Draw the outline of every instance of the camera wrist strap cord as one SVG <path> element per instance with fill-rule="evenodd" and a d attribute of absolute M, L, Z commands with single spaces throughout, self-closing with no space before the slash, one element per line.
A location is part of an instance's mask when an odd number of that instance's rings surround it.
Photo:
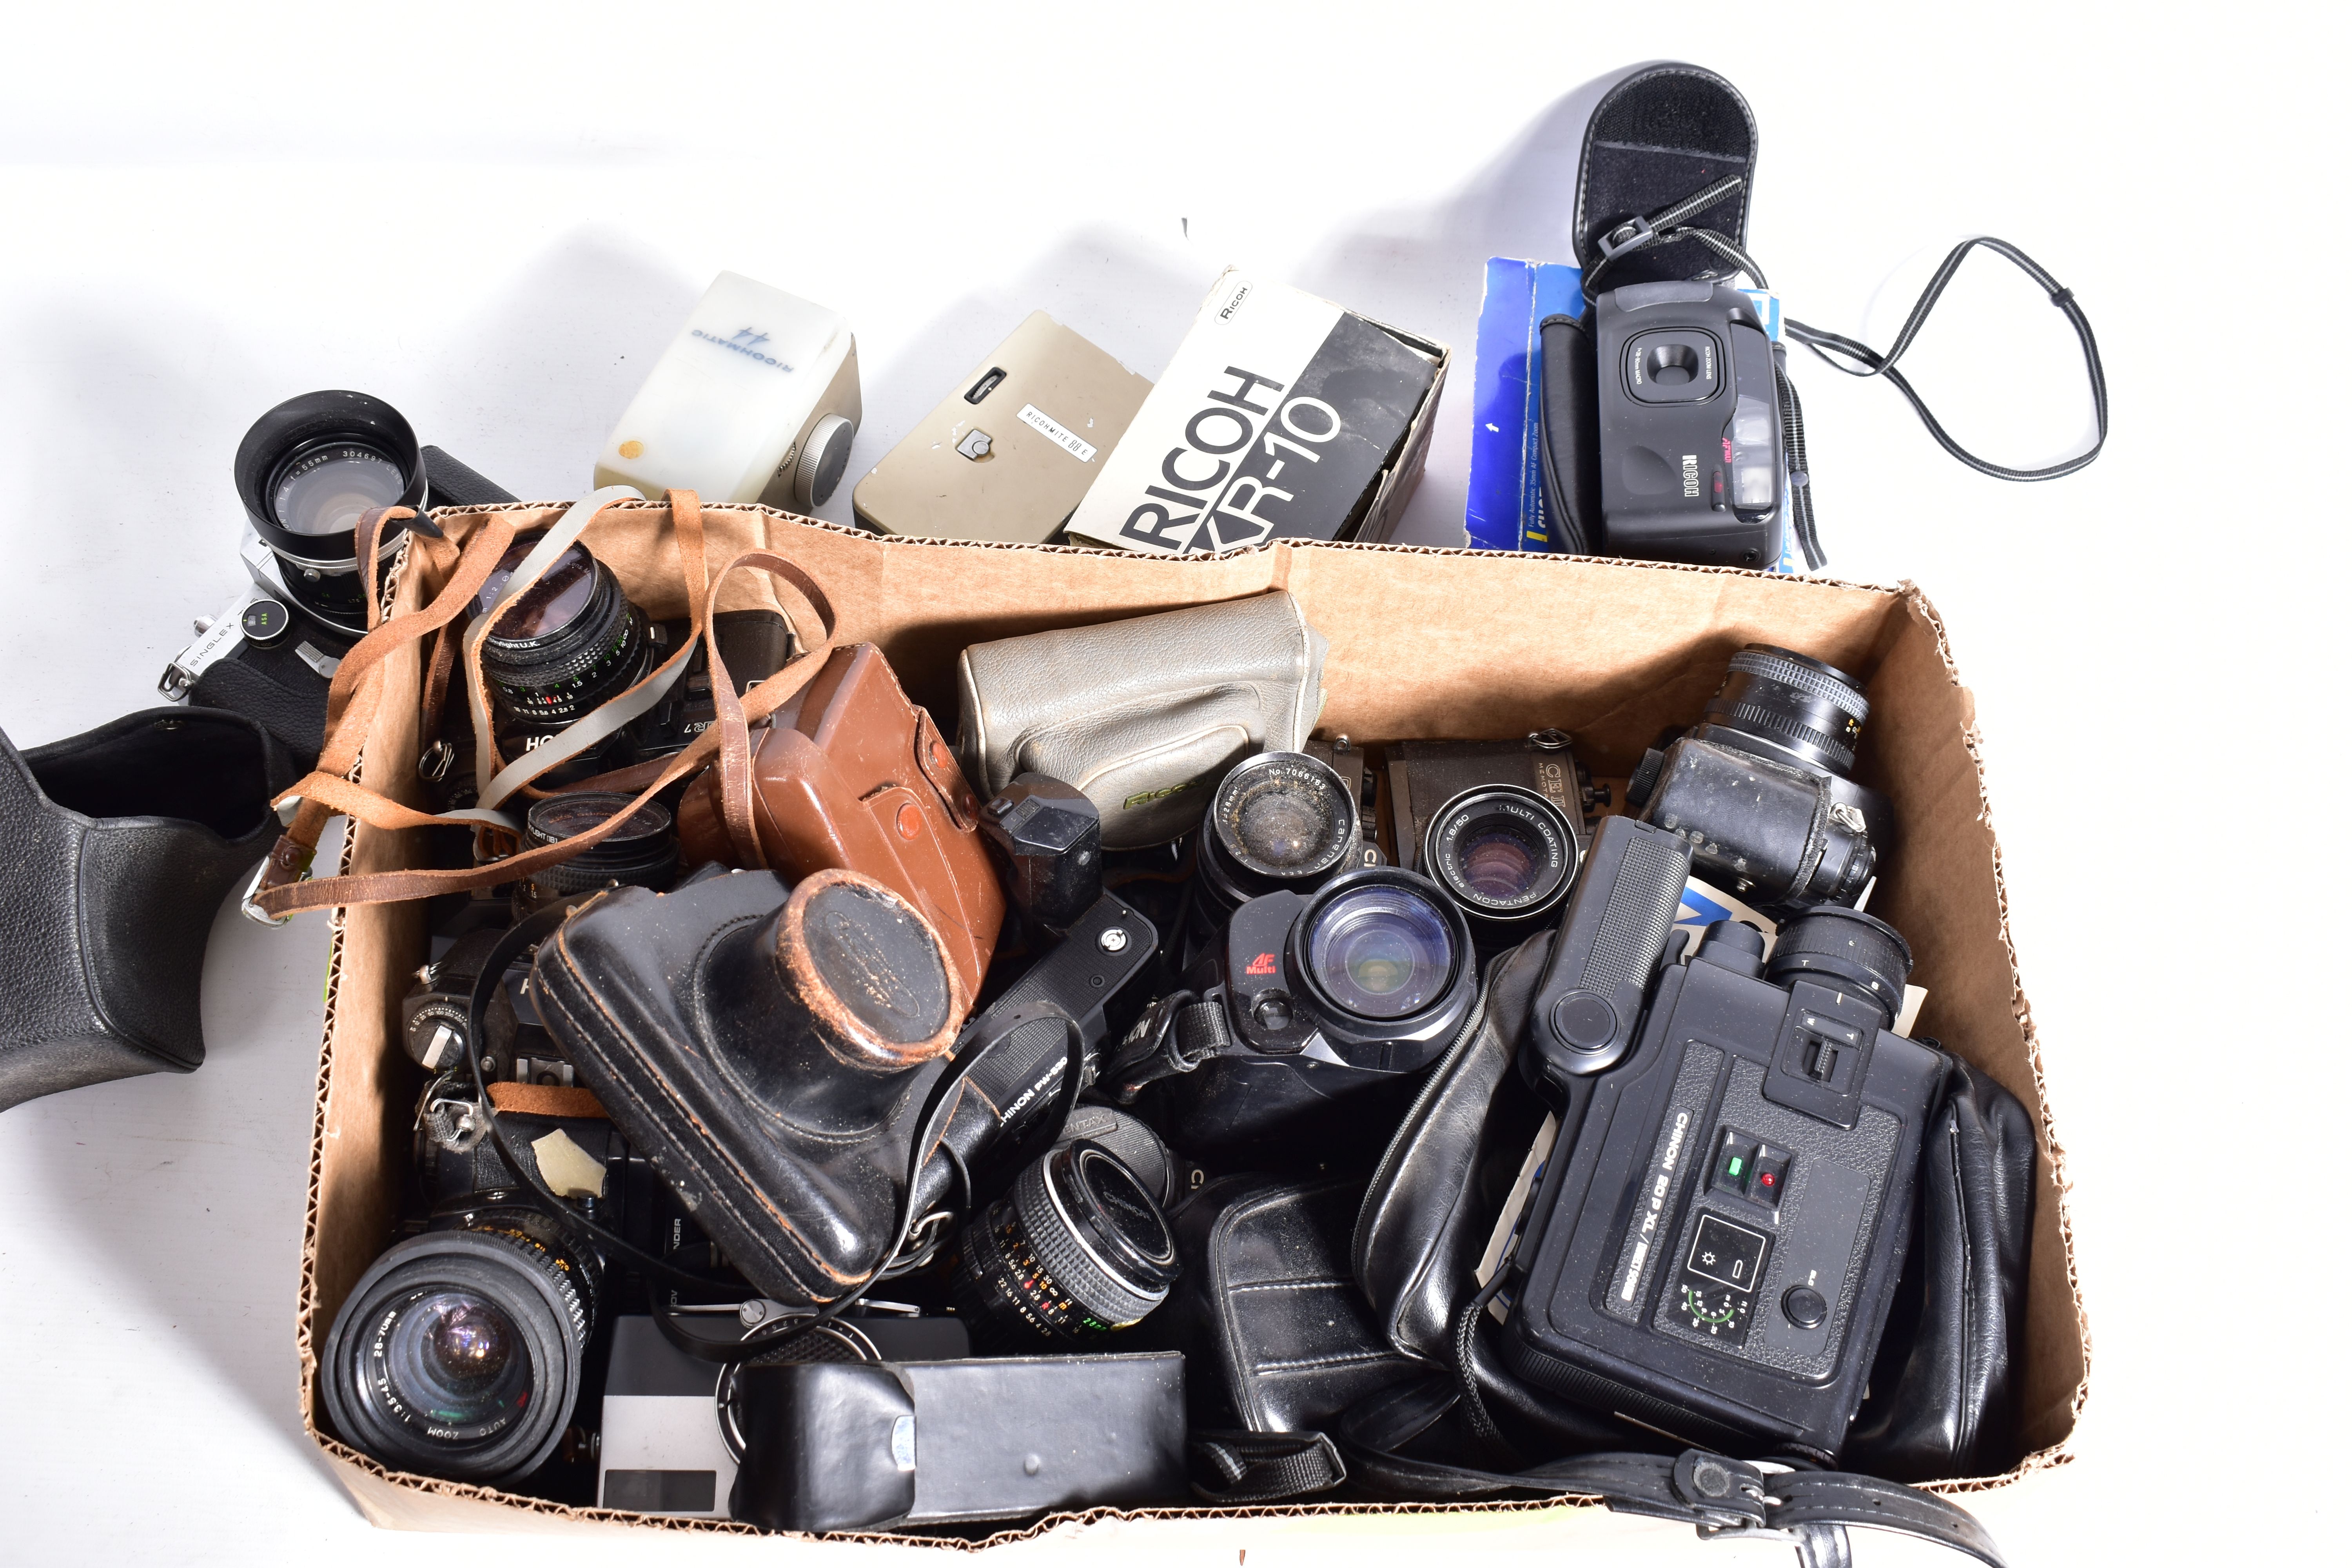
<path fill-rule="evenodd" d="M 2019 247 L 1997 237 L 1979 235 L 1959 243 L 1944 258 L 1911 310 L 1889 350 L 1882 353 L 1853 339 L 1784 316 L 1783 332 L 1832 367 L 1860 379 L 1882 375 L 1904 395 L 1937 443 L 1964 465 L 1993 478 L 2016 482 L 2033 482 L 2063 477 L 2087 467 L 2102 450 L 2109 429 L 2109 402 L 2103 364 L 2092 328 L 2074 294 Z M 2084 452 L 2045 467 L 2022 470 L 1994 464 L 1968 450 L 1950 436 L 1907 378 L 1896 367 L 1970 252 L 1979 246 L 2010 260 L 2042 288 L 2075 332 L 2084 359 L 2095 416 L 2095 437 Z M 1601 259 L 1585 271 L 1580 284 L 1586 302 L 1598 298 L 1600 280 L 1619 256 L 1685 239 L 1703 244 L 1764 290 L 1771 288 L 1761 268 L 1743 248 L 1715 230 L 1684 226 L 1681 220 L 1713 205 L 1745 184 L 1745 175 L 1733 174 L 1646 216 L 1633 218 L 1601 238 Z M 1778 353 L 1774 360 L 1790 476 L 1791 521 L 1812 570 L 1827 563 L 1817 539 L 1801 403 Z"/>

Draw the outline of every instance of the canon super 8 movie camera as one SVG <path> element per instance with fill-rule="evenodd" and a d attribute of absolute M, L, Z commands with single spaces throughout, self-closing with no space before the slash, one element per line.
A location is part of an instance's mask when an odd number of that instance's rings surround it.
<path fill-rule="evenodd" d="M 1903 938 L 1881 921 L 1843 908 L 1823 908 L 1783 925 L 1768 958 L 1762 933 L 1730 921 L 1712 926 L 1686 962 L 1669 936 L 1690 868 L 1688 842 L 1649 825 L 1618 816 L 1599 832 L 1532 1005 L 1518 1065 L 1560 1122 L 1515 1260 L 1504 1358 L 1521 1378 L 1566 1398 L 1731 1454 L 1793 1454 L 1832 1464 L 1860 1404 L 1906 1247 L 1924 1128 L 1948 1070 L 1941 1052 L 1893 1032 L 1912 959 Z"/>

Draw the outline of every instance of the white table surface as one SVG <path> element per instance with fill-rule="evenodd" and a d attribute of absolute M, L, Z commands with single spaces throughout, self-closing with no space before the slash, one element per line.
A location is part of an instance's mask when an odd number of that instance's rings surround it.
<path fill-rule="evenodd" d="M 1839 575 L 1926 585 L 1978 698 L 2015 929 L 2074 1184 L 2071 1207 L 2096 1354 L 2076 1463 L 1972 1504 L 2018 1563 L 2182 1560 L 2242 1539 L 2247 1561 L 2328 1557 L 2351 1301 L 2346 1298 L 2345 937 L 2338 919 L 2345 462 L 2340 177 L 2318 180 L 2343 39 L 2316 8 L 1859 7 L 1764 20 L 1759 9 L 1530 7 L 1489 6 L 814 8 L 769 6 L 16 7 L 0 45 L 0 728 L 29 746 L 151 704 L 160 668 L 239 580 L 230 455 L 255 415 L 294 392 L 346 385 L 385 395 L 431 440 L 527 497 L 572 497 L 620 405 L 713 272 L 732 268 L 843 310 L 858 332 L 867 413 L 852 461 L 860 473 L 1012 325 L 1038 307 L 1156 375 L 1215 271 L 1235 260 L 1454 344 L 1458 357 L 1408 535 L 1455 543 L 1465 480 L 1473 326 L 1488 255 L 1564 256 L 1578 85 L 1642 58 L 1687 58 L 1726 71 L 1751 99 L 1763 137 L 1751 245 L 1798 316 L 1885 344 L 1934 260 L 1966 231 L 2012 238 L 2076 289 L 2099 333 L 2115 392 L 2115 439 L 2094 468 L 2048 486 L 1996 484 L 1947 459 L 1893 392 L 1801 362 L 1822 531 Z M 392 1563 L 459 1545 L 371 1531 L 299 1432 L 292 1322 L 324 942 L 317 919 L 268 931 L 224 912 L 206 963 L 204 1069 L 85 1089 L 0 1113 L 0 1561 Z M 1906 366 L 1963 440 L 2018 464 L 2072 449 L 2088 418 L 2070 335 L 2020 275 L 1974 260 Z M 1597 1517 L 1563 1531 L 1500 1530 L 1435 1549 L 1548 1561 L 1565 1544 L 1664 1563 L 1785 1562 L 1778 1546 L 1698 1543 L 1681 1527 Z M 1262 1522 L 1163 1551 L 1171 1561 L 1422 1561 L 1436 1543 L 1402 1528 L 1315 1536 Z M 782 1544 L 622 1531 L 591 1542 L 468 1542 L 466 1559 L 666 1563 L 808 1557 Z M 1025 1561 L 1138 1552 L 1102 1534 L 1021 1549 Z M 1936 1561 L 1931 1548 L 1863 1538 L 1864 1564 Z"/>

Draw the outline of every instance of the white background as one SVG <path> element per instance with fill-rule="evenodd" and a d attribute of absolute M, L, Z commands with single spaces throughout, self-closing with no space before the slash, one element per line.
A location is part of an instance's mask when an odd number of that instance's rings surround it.
<path fill-rule="evenodd" d="M 1967 231 L 2016 240 L 2080 293 L 2107 356 L 2116 435 L 2095 468 L 2048 486 L 2000 485 L 1947 459 L 1892 390 L 1801 363 L 1823 536 L 1841 576 L 1926 585 L 1979 700 L 2017 940 L 2072 1171 L 2078 1257 L 2096 1346 L 2077 1463 L 1973 1504 L 2017 1563 L 2189 1559 L 2237 1536 L 2247 1558 L 2338 1556 L 2347 1282 L 2341 848 L 2344 318 L 2337 35 L 2317 7 L 1863 6 L 1845 12 L 1644 6 L 14 6 L 0 35 L 0 728 L 29 746 L 151 704 L 161 667 L 238 582 L 230 455 L 257 413 L 298 391 L 350 385 L 388 397 L 420 432 L 527 498 L 572 498 L 617 411 L 714 271 L 735 268 L 843 310 L 858 334 L 867 412 L 852 463 L 861 473 L 1030 309 L 1044 307 L 1147 375 L 1158 374 L 1214 272 L 1238 261 L 1454 344 L 1459 353 L 1409 537 L 1458 542 L 1482 261 L 1496 254 L 1565 258 L 1576 87 L 1633 60 L 1681 57 L 1723 70 L 1751 100 L 1763 138 L 1750 243 L 1798 317 L 1885 343 L 1934 260 Z M 409 1563 L 458 1544 L 371 1531 L 299 1433 L 292 1321 L 324 939 L 317 919 L 269 932 L 225 913 L 207 960 L 204 1070 L 86 1089 L 0 1113 L 0 1559 Z M 2060 315 L 2005 264 L 1979 258 L 1906 365 L 1962 441 L 2019 466 L 2072 450 L 2088 423 L 2080 366 Z M 1772 1545 L 1698 1545 L 1683 1528 L 1596 1517 L 1549 1533 L 1499 1527 L 1443 1542 L 1404 1525 L 1318 1536 L 1264 1523 L 1189 1540 L 1187 1562 L 1551 1557 L 1570 1546 L 1699 1563 L 1785 1560 Z M 661 1563 L 808 1556 L 782 1544 L 625 1533 L 592 1542 L 468 1542 L 467 1559 Z M 1134 1551 L 1100 1535 L 1023 1549 L 1028 1561 Z M 1930 1550 L 1866 1537 L 1862 1562 L 1933 1561 Z"/>

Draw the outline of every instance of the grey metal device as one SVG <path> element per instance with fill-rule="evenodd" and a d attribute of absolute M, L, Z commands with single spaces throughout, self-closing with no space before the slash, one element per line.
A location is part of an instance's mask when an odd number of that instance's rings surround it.
<path fill-rule="evenodd" d="M 1502 1358 L 1521 1379 L 1552 1394 L 1734 1455 L 1789 1454 L 1832 1464 L 1860 1404 L 1906 1250 L 1924 1130 L 1948 1066 L 1940 1051 L 1892 1032 L 1911 957 L 1893 928 L 1849 909 L 1821 909 L 1781 928 L 1768 963 L 1762 933 L 1730 921 L 1712 926 L 1686 963 L 1670 926 L 1690 865 L 1688 843 L 1652 825 L 1615 816 L 1601 827 L 1534 1001 L 1519 1058 L 1523 1071 L 1559 1115 L 1559 1130 L 1514 1259 Z"/>

